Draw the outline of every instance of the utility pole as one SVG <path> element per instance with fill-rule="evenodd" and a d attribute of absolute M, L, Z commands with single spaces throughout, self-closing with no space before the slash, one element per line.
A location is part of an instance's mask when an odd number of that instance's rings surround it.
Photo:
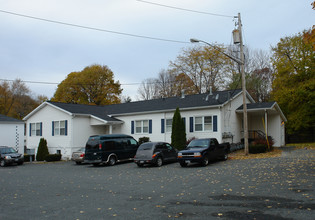
<path fill-rule="evenodd" d="M 222 51 L 214 45 L 211 44 L 205 41 L 193 38 L 189 39 L 191 43 L 197 43 L 201 42 L 206 44 L 228 57 L 240 65 L 241 74 L 242 78 L 242 84 L 243 104 L 243 117 L 244 143 L 245 155 L 249 155 L 248 136 L 247 108 L 246 99 L 246 83 L 245 76 L 244 61 L 245 63 L 243 46 L 242 33 L 242 26 L 240 14 L 239 12 L 237 17 L 236 15 L 234 18 L 238 18 L 238 30 L 234 30 L 233 33 L 233 37 L 237 38 L 238 39 L 234 39 L 234 44 L 236 44 L 240 43 L 240 59 L 239 59 L 228 54 Z M 239 33 L 234 33 L 234 32 L 238 32 Z"/>
<path fill-rule="evenodd" d="M 240 45 L 240 58 L 241 62 L 240 65 L 242 80 L 242 84 L 243 102 L 243 120 L 244 138 L 244 145 L 245 155 L 248 155 L 249 153 L 248 138 L 248 126 L 247 113 L 246 94 L 246 83 L 245 76 L 244 61 L 245 63 L 244 57 L 244 53 L 242 35 L 242 26 L 240 13 L 238 13 L 238 26 Z"/>

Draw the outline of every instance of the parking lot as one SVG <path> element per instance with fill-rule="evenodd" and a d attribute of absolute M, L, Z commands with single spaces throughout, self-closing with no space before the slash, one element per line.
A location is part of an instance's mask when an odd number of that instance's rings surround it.
<path fill-rule="evenodd" d="M 21 166 L 11 166 L 0 169 L 0 202 L 0 219 L 305 219 L 314 219 L 315 213 L 314 191 L 315 175 L 315 155 L 314 150 L 286 150 L 280 158 L 274 158 L 243 160 L 229 160 L 210 163 L 207 167 L 193 166 L 182 168 L 177 162 L 159 167 L 146 167 L 140 168 L 134 163 L 124 163 L 113 166 L 105 166 L 95 167 L 88 165 L 77 165 L 73 162 L 39 163 L 26 163 Z"/>

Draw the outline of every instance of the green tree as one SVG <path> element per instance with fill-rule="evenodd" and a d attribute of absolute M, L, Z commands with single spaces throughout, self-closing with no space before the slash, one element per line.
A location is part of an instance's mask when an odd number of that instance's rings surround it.
<path fill-rule="evenodd" d="M 37 152 L 36 159 L 38 161 L 44 161 L 46 156 L 49 154 L 48 148 L 47 145 L 47 141 L 43 138 L 41 138 L 39 144 Z"/>
<path fill-rule="evenodd" d="M 273 53 L 272 60 L 273 64 L 275 67 L 275 78 L 272 87 L 272 96 L 275 101 L 277 101 L 284 113 L 288 119 L 288 122 L 286 126 L 288 133 L 292 133 L 306 129 L 314 129 L 315 121 L 315 52 L 312 43 L 309 41 L 305 40 L 305 36 L 309 36 L 313 32 L 309 30 L 290 37 L 281 38 L 277 46 L 272 48 Z"/>
<path fill-rule="evenodd" d="M 178 149 L 179 150 L 184 149 L 186 145 L 186 138 L 185 125 L 180 113 L 179 108 L 176 108 L 176 110 L 174 113 L 174 115 L 172 121 L 172 127 L 171 142 L 172 146 Z"/>
<path fill-rule="evenodd" d="M 121 102 L 120 97 L 122 90 L 119 81 L 114 82 L 114 75 L 112 71 L 106 66 L 96 65 L 92 65 L 85 68 L 79 72 L 73 72 L 68 75 L 67 78 L 60 83 L 51 101 L 56 101 L 68 103 L 88 104 L 101 105 L 116 104 Z"/>

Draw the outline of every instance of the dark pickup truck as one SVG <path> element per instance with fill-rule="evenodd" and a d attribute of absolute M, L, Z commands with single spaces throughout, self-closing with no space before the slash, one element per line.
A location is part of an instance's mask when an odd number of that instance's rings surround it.
<path fill-rule="evenodd" d="M 207 138 L 203 139 L 195 139 L 190 142 L 186 149 L 179 152 L 178 153 L 178 160 L 181 166 L 184 167 L 191 163 L 199 163 L 204 166 L 207 166 L 210 160 L 216 160 L 218 159 L 227 160 L 229 151 L 230 151 L 230 145 L 229 143 L 225 143 L 219 144 L 216 138 Z"/>

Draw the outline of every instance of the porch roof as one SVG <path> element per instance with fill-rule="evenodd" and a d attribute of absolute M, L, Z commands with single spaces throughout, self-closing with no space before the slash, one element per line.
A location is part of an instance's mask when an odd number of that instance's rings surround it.
<path fill-rule="evenodd" d="M 287 120 L 276 101 L 272 102 L 265 102 L 253 103 L 249 103 L 245 106 L 247 106 L 247 111 L 248 113 L 257 114 L 263 114 L 266 112 L 268 112 L 268 114 L 280 114 L 281 118 L 286 122 Z M 236 109 L 236 113 L 243 113 L 243 105 L 240 106 L 240 107 Z"/>

